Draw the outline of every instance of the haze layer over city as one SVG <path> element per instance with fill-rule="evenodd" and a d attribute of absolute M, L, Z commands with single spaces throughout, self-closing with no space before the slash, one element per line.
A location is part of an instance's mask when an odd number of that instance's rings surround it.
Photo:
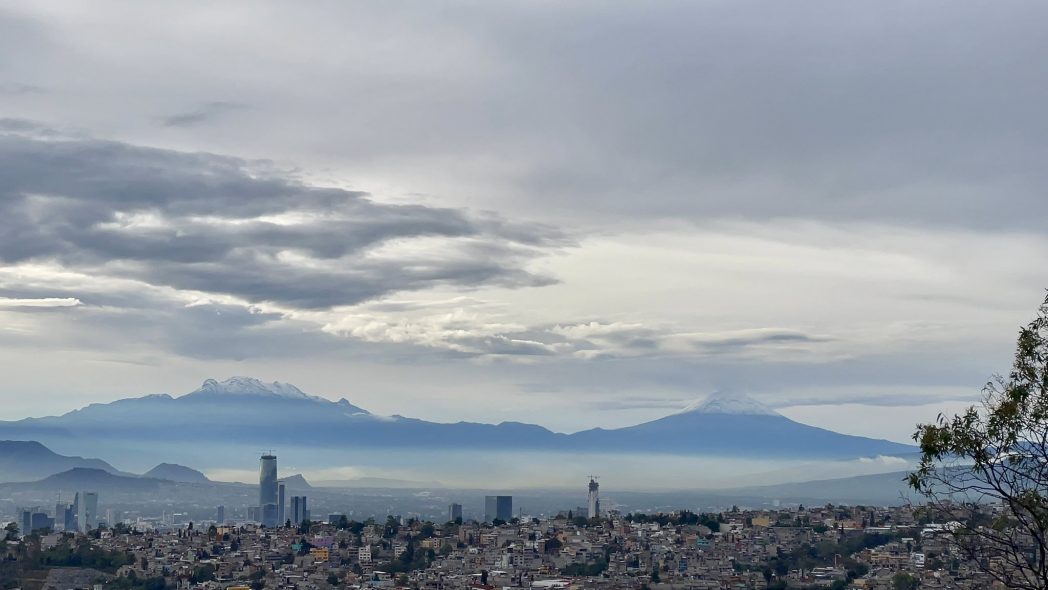
<path fill-rule="evenodd" d="M 0 563 L 0 590 L 112 585 L 111 590 L 179 588 L 395 586 L 440 589 L 502 587 L 565 588 L 573 576 L 600 587 L 648 590 L 670 573 L 688 588 L 883 587 L 900 574 L 931 587 L 980 587 L 1048 577 L 1044 556 L 1014 563 L 984 547 L 938 546 L 939 535 L 993 521 L 1026 556 L 1031 526 L 1007 520 L 1048 513 L 1036 481 L 1033 507 L 956 493 L 949 476 L 970 468 L 992 480 L 1006 463 L 1025 476 L 1045 445 L 1021 437 L 1048 430 L 1042 348 L 1048 320 L 1048 167 L 1046 4 L 716 1 L 678 2 L 0 2 L 0 523 L 7 523 L 8 563 Z M 47 578 L 58 567 L 86 565 L 92 554 L 102 566 L 76 583 Z M 991 440 L 968 435 L 998 417 L 1020 434 Z M 1024 488 L 1012 480 L 994 488 L 1000 497 Z M 954 500 L 973 511 L 965 517 L 951 512 Z M 206 523 L 207 543 L 188 523 Z"/>

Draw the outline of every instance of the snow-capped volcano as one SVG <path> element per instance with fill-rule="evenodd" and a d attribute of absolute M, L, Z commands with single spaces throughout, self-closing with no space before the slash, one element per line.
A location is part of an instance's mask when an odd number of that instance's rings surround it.
<path fill-rule="evenodd" d="M 717 392 L 703 399 L 693 402 L 680 411 L 679 414 L 692 413 L 717 414 L 748 415 L 779 415 L 776 411 L 746 394 L 732 394 Z"/>
<path fill-rule="evenodd" d="M 278 382 L 266 383 L 256 378 L 236 376 L 219 382 L 214 379 L 208 379 L 204 381 L 201 387 L 187 395 L 215 394 L 222 395 L 249 395 L 256 396 L 260 395 L 278 397 L 288 399 L 299 399 L 316 400 L 321 399 L 314 396 L 310 396 L 291 384 Z"/>
<path fill-rule="evenodd" d="M 309 395 L 289 383 L 266 383 L 250 377 L 234 377 L 221 382 L 209 378 L 195 391 L 180 397 L 148 396 L 97 404 L 59 416 L 0 423 L 0 437 L 36 440 L 49 444 L 75 445 L 89 453 L 101 448 L 141 448 L 144 440 L 154 445 L 167 461 L 187 463 L 208 455 L 218 446 L 257 449 L 286 447 L 328 449 L 335 447 L 382 450 L 425 449 L 477 449 L 477 441 L 484 441 L 484 449 L 570 452 L 637 453 L 727 457 L 855 458 L 916 452 L 915 447 L 886 441 L 846 435 L 795 422 L 746 395 L 717 393 L 680 412 L 637 425 L 611 429 L 596 428 L 569 434 L 557 433 L 536 425 L 516 423 L 432 422 L 415 418 L 375 416 L 343 399 L 336 402 Z"/>

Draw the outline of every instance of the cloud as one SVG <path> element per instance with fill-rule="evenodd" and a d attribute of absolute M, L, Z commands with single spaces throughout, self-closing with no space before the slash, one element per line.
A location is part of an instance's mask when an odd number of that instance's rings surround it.
<path fill-rule="evenodd" d="M 49 298 L 27 299 L 8 298 L 0 297 L 0 309 L 5 308 L 41 308 L 72 307 L 82 305 L 82 302 L 76 298 Z"/>
<path fill-rule="evenodd" d="M 548 285 L 555 279 L 526 270 L 529 262 L 571 242 L 557 230 L 475 217 L 456 209 L 377 203 L 361 192 L 310 185 L 265 163 L 215 155 L 146 148 L 119 142 L 56 136 L 42 128 L 15 121 L 0 136 L 0 156 L 6 164 L 0 176 L 0 260 L 11 265 L 49 261 L 68 268 L 177 289 L 232 296 L 248 303 L 269 303 L 291 308 L 319 309 L 358 303 L 394 293 L 445 285 L 461 287 L 500 286 L 511 288 Z"/>
<path fill-rule="evenodd" d="M 29 84 L 14 82 L 0 82 L 0 95 L 17 96 L 37 95 L 45 93 L 46 89 L 41 86 L 33 84 Z"/>
<path fill-rule="evenodd" d="M 875 457 L 863 457 L 856 460 L 860 463 L 865 464 L 873 464 L 889 466 L 897 466 L 902 467 L 910 465 L 910 461 L 900 457 L 878 455 Z"/>
<path fill-rule="evenodd" d="M 766 328 L 717 332 L 676 332 L 672 327 L 660 325 L 647 326 L 637 323 L 591 321 L 575 324 L 527 325 L 511 320 L 507 309 L 467 297 L 430 303 L 380 302 L 368 303 L 342 313 L 323 327 L 326 332 L 365 341 L 408 344 L 472 356 L 552 355 L 585 360 L 617 358 L 670 357 L 693 358 L 715 355 L 757 358 L 770 351 L 782 358 L 791 351 L 798 359 L 819 350 L 819 346 L 833 341 L 829 336 L 808 334 L 797 330 Z"/>
<path fill-rule="evenodd" d="M 202 104 L 194 110 L 177 113 L 164 117 L 161 123 L 166 127 L 191 127 L 214 121 L 230 112 L 247 108 L 246 104 L 237 102 L 213 101 Z"/>

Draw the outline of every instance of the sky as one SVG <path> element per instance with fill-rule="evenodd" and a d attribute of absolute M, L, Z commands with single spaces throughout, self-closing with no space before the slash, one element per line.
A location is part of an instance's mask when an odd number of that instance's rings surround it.
<path fill-rule="evenodd" d="M 695 2 L 178 2 L 0 2 L 0 420 L 60 413 L 91 403 L 147 394 L 190 392 L 205 379 L 242 375 L 293 383 L 311 394 L 350 401 L 373 412 L 439 420 L 528 421 L 562 431 L 627 425 L 665 415 L 713 392 L 744 392 L 796 419 L 848 433 L 907 441 L 915 423 L 973 402 L 993 373 L 1008 371 L 1018 327 L 1033 318 L 1048 286 L 1048 138 L 1045 3 L 699 1 Z"/>

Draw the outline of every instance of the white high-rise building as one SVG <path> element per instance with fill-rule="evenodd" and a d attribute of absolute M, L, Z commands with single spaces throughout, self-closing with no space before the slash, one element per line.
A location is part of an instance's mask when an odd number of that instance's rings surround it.
<path fill-rule="evenodd" d="M 591 476 L 588 486 L 588 491 L 587 516 L 590 518 L 595 518 L 600 516 L 599 485 L 595 480 L 594 476 Z"/>
<path fill-rule="evenodd" d="M 79 532 L 85 533 L 96 528 L 97 524 L 98 496 L 97 492 L 81 492 L 78 497 L 79 500 L 77 508 L 77 523 Z"/>

